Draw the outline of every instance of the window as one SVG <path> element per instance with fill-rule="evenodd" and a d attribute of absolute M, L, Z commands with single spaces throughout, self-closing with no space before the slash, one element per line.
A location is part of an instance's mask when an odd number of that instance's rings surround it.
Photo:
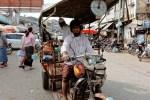
<path fill-rule="evenodd" d="M 8 39 L 21 39 L 23 35 L 19 34 L 7 34 L 6 37 Z"/>
<path fill-rule="evenodd" d="M 14 34 L 9 34 L 5 36 L 7 37 L 5 38 L 10 39 L 16 39 L 16 35 Z"/>
<path fill-rule="evenodd" d="M 16 35 L 16 39 L 21 39 L 23 35 L 17 34 Z"/>

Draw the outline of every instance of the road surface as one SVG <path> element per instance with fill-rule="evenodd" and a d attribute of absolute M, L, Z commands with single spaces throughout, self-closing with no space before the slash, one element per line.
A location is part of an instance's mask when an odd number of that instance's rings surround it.
<path fill-rule="evenodd" d="M 107 60 L 106 64 L 107 68 L 107 79 L 103 88 L 103 93 L 114 98 L 114 100 L 150 100 L 150 59 L 147 59 L 142 62 L 139 62 L 137 58 L 134 56 L 124 53 L 104 53 L 104 56 Z M 25 71 L 19 68 L 18 67 L 18 58 L 17 58 L 15 53 L 13 53 L 13 54 L 9 56 L 8 68 L 1 68 L 0 71 L 0 100 L 60 100 L 60 96 L 58 95 L 61 93 L 52 92 L 43 90 L 42 85 L 41 68 L 40 64 L 38 60 L 34 61 L 33 65 L 34 69 L 30 71 L 27 67 Z"/>

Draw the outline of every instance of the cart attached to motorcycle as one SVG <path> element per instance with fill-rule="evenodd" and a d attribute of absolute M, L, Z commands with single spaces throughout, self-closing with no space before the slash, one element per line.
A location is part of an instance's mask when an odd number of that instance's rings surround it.
<path fill-rule="evenodd" d="M 57 17 L 72 18 L 76 18 L 80 19 L 83 24 L 88 24 L 97 20 L 97 16 L 94 14 L 98 14 L 98 18 L 102 16 L 101 15 L 106 13 L 106 11 L 110 8 L 115 4 L 116 4 L 118 0 L 104 0 L 106 1 L 100 0 L 62 0 L 53 6 L 46 9 L 42 11 L 39 20 L 39 24 L 41 36 L 42 45 L 40 53 L 40 60 L 42 67 L 42 68 L 43 88 L 46 90 L 50 89 L 53 91 L 55 91 L 56 90 L 58 86 L 57 82 L 60 82 L 62 79 L 62 68 L 61 64 L 63 63 L 60 58 L 61 58 L 60 50 L 61 44 L 58 36 L 54 38 L 49 39 L 45 39 L 45 35 L 44 28 L 45 28 L 44 23 L 51 17 Z M 84 95 L 82 95 L 82 98 L 85 98 L 85 92 L 88 92 L 89 98 L 92 98 L 92 91 L 89 92 L 90 89 L 94 90 L 93 89 L 93 87 L 95 83 L 99 82 L 99 83 L 98 87 L 94 87 L 95 89 L 98 88 L 102 89 L 101 88 L 106 77 L 106 73 L 105 72 L 106 68 L 104 64 L 105 60 L 106 61 L 101 55 L 95 56 L 95 55 L 92 57 L 87 57 L 86 55 L 87 61 L 97 67 L 93 67 L 94 74 L 92 75 L 98 75 L 98 76 L 92 76 L 95 80 L 94 80 L 90 78 L 82 78 L 77 81 L 74 85 L 72 99 L 75 100 L 80 100 L 76 98 L 79 94 L 84 92 Z M 82 89 L 82 91 L 76 89 L 82 88 L 82 84 L 86 89 Z M 100 71 L 100 74 L 95 74 L 95 73 L 97 69 Z M 97 78 L 97 77 L 101 80 L 98 81 L 96 80 Z M 54 34 L 50 33 L 48 33 L 52 36 Z M 91 70 L 89 71 L 93 73 Z M 99 63 L 99 65 L 96 64 Z M 100 65 L 101 67 L 98 66 Z M 88 86 L 91 85 L 90 87 Z M 94 62 L 93 60 L 94 58 Z"/>

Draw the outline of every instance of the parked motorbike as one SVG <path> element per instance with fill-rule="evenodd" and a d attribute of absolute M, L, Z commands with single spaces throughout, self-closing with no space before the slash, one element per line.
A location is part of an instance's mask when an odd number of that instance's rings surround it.
<path fill-rule="evenodd" d="M 140 56 L 138 57 L 140 62 L 141 61 L 143 61 L 141 60 L 145 57 L 150 57 L 150 44 L 146 44 L 148 45 L 144 47 L 146 48 L 142 48 L 144 49 Z"/>
<path fill-rule="evenodd" d="M 130 43 L 132 44 L 128 44 L 128 53 L 134 55 L 136 55 L 138 50 L 138 43 Z"/>
<path fill-rule="evenodd" d="M 103 85 L 106 78 L 106 71 L 105 73 L 106 69 L 105 64 L 106 58 L 105 60 L 102 56 L 96 55 L 91 55 L 87 56 L 84 56 L 72 57 L 70 61 L 68 62 L 70 65 L 70 62 L 74 63 L 74 73 L 75 71 L 75 67 L 84 65 L 85 71 L 85 75 L 82 77 L 76 77 L 72 78 L 70 83 L 72 88 L 72 90 L 71 94 L 72 100 L 95 100 L 95 93 L 101 93 L 101 88 Z M 81 62 L 83 64 L 76 64 L 77 62 Z M 80 69 L 79 68 L 78 73 L 80 73 Z M 80 61 L 78 60 L 79 58 L 80 60 Z"/>

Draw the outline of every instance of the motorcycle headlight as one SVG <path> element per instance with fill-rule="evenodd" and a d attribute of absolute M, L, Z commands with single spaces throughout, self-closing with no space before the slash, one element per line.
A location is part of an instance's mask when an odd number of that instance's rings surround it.
<path fill-rule="evenodd" d="M 85 73 L 85 69 L 83 64 L 78 64 L 74 65 L 74 69 L 73 67 L 74 71 L 74 75 L 78 78 L 82 77 L 82 75 L 83 77 Z"/>

